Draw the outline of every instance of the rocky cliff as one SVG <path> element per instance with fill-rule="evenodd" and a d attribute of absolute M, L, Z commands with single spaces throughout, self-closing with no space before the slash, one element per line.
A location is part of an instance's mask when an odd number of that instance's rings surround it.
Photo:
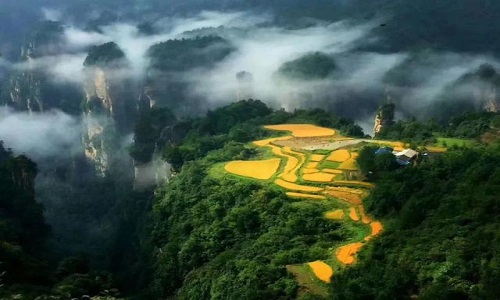
<path fill-rule="evenodd" d="M 454 88 L 466 86 L 468 90 L 472 91 L 472 95 L 470 95 L 473 99 L 476 109 L 483 110 L 490 112 L 500 112 L 500 98 L 498 91 L 500 88 L 500 73 L 491 65 L 487 64 L 483 64 L 478 69 L 468 73 L 463 76 L 455 83 Z"/>
<path fill-rule="evenodd" d="M 376 115 L 374 128 L 373 131 L 374 136 L 375 136 L 379 133 L 386 127 L 391 125 L 394 124 L 395 105 L 391 103 L 387 104 L 384 104 L 380 106 L 378 110 Z"/>
<path fill-rule="evenodd" d="M 20 58 L 21 64 L 17 71 L 11 74 L 7 89 L 2 96 L 2 102 L 15 108 L 21 110 L 26 110 L 30 112 L 41 112 L 56 108 L 71 114 L 78 114 L 80 104 L 82 97 L 81 89 L 77 84 L 55 80 L 43 67 L 42 62 L 45 58 L 60 54 L 61 48 L 59 45 L 63 36 L 63 28 L 61 24 L 57 22 L 43 22 L 39 27 L 30 34 L 22 48 Z"/>
<path fill-rule="evenodd" d="M 131 161 L 128 156 L 126 142 L 127 136 L 131 134 L 133 124 L 135 119 L 137 102 L 134 98 L 136 93 L 127 81 L 123 82 L 114 78 L 114 70 L 103 67 L 91 66 L 93 67 L 87 67 L 86 72 L 87 77 L 84 86 L 85 95 L 83 105 L 84 126 L 83 145 L 85 149 L 85 157 L 95 165 L 96 173 L 103 178 L 109 172 L 118 171 L 113 169 L 118 169 L 123 171 L 127 164 L 131 165 Z"/>

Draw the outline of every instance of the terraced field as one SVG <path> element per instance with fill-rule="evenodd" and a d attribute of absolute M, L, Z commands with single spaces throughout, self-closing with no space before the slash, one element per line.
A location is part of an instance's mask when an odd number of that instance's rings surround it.
<path fill-rule="evenodd" d="M 240 161 L 230 162 L 225 165 L 225 171 L 236 176 L 257 180 L 263 180 L 276 185 L 284 189 L 288 197 L 301 201 L 330 201 L 343 208 L 325 212 L 323 217 L 334 222 L 346 222 L 365 228 L 360 235 L 352 238 L 347 242 L 336 246 L 332 245 L 330 258 L 326 260 L 318 260 L 300 265 L 289 266 L 286 268 L 296 275 L 297 279 L 302 286 L 310 291 L 314 290 L 313 284 L 320 286 L 330 282 L 330 278 L 337 271 L 356 262 L 356 257 L 361 248 L 371 239 L 382 232 L 383 225 L 366 214 L 363 205 L 363 198 L 368 195 L 368 190 L 374 185 L 361 181 L 345 180 L 347 173 L 358 171 L 356 163 L 357 151 L 352 148 L 335 149 L 326 154 L 315 154 L 303 148 L 297 149 L 279 143 L 287 141 L 286 145 L 293 145 L 295 140 L 299 140 L 298 144 L 303 145 L 305 140 L 312 137 L 332 138 L 337 134 L 335 130 L 307 124 L 282 125 L 264 126 L 269 130 L 289 131 L 292 135 L 283 137 L 255 141 L 253 145 L 269 149 L 274 158 L 258 161 Z M 313 283 L 309 280 L 302 282 L 303 279 L 312 277 L 316 279 Z M 310 272 L 311 276 L 306 275 L 299 272 Z"/>

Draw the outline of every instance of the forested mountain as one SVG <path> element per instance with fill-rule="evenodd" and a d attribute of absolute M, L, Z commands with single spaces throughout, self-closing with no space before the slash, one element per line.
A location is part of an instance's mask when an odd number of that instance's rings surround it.
<path fill-rule="evenodd" d="M 309 0 L 186 0 L 3 0 L 0 4 L 0 272 L 0 299 L 498 299 L 500 274 L 499 206 L 500 178 L 500 58 L 500 2 L 489 0 Z"/>

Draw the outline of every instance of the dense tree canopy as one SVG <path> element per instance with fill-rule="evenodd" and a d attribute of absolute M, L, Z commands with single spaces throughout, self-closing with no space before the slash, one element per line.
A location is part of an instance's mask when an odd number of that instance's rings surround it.
<path fill-rule="evenodd" d="M 124 58 L 125 58 L 125 54 L 115 42 L 109 42 L 104 44 L 97 46 L 92 47 L 89 52 L 84 62 L 84 66 L 110 66 L 122 63 Z"/>
<path fill-rule="evenodd" d="M 317 52 L 307 54 L 295 60 L 287 62 L 282 65 L 277 73 L 286 78 L 294 80 L 308 80 L 323 79 L 329 76 L 334 71 L 338 68 L 333 58 L 323 53 Z"/>
<path fill-rule="evenodd" d="M 385 233 L 362 252 L 360 263 L 335 276 L 332 283 L 334 299 L 408 299 L 415 296 L 421 299 L 495 299 L 500 291 L 496 283 L 500 278 L 500 265 L 497 257 L 500 250 L 498 193 L 500 189 L 500 159 L 498 145 L 482 149 L 467 149 L 455 150 L 414 167 L 387 172 L 376 181 L 377 186 L 366 201 L 366 205 L 369 211 L 378 217 L 387 220 Z"/>

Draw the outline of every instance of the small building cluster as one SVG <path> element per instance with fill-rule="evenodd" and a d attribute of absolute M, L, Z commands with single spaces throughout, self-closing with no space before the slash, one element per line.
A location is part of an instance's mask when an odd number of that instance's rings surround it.
<path fill-rule="evenodd" d="M 420 153 L 412 149 L 406 149 L 402 151 L 394 151 L 394 149 L 390 147 L 381 147 L 374 153 L 377 155 L 388 153 L 390 153 L 394 155 L 398 164 L 402 166 L 406 166 L 409 165 L 416 160 L 419 154 Z"/>

